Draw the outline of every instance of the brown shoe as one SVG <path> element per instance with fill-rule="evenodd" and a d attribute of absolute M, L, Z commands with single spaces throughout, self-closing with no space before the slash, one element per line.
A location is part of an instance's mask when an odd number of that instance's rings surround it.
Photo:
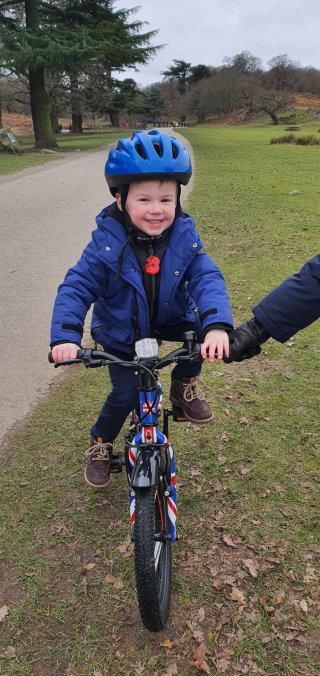
<path fill-rule="evenodd" d="M 110 475 L 110 461 L 111 461 L 113 445 L 110 443 L 103 442 L 103 438 L 100 437 L 96 438 L 92 438 L 92 444 L 90 448 L 86 450 L 87 461 L 84 473 L 85 482 L 90 486 L 97 489 L 103 488 L 109 484 L 111 476 Z"/>
<path fill-rule="evenodd" d="M 181 379 L 172 379 L 170 394 L 169 398 L 173 405 L 178 407 L 182 410 L 185 417 L 188 421 L 197 424 L 202 424 L 207 423 L 212 420 L 213 415 L 200 390 L 197 383 L 196 377 Z"/>

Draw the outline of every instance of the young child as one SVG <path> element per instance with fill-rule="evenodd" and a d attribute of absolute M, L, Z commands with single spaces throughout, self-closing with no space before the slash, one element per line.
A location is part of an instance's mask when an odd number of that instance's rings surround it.
<path fill-rule="evenodd" d="M 129 361 L 133 358 L 135 341 L 150 336 L 171 341 L 181 341 L 184 330 L 195 330 L 201 344 L 202 360 L 196 363 L 180 363 L 173 369 L 170 396 L 171 402 L 182 409 L 186 418 L 197 425 L 212 420 L 212 413 L 199 390 L 196 379 L 207 356 L 211 362 L 229 355 L 228 333 L 232 328 L 232 315 L 225 282 L 219 269 L 205 252 L 192 218 L 182 211 L 180 204 L 181 184 L 186 185 L 191 177 L 192 169 L 188 152 L 177 139 L 160 130 L 136 131 L 131 138 L 120 139 L 116 148 L 110 151 L 105 168 L 105 175 L 110 190 L 116 201 L 97 216 L 97 228 L 78 262 L 67 273 L 64 281 L 59 287 L 53 311 L 51 338 L 52 355 L 55 362 L 75 357 L 81 342 L 84 320 L 89 307 L 94 303 L 91 329 L 92 337 L 107 351 Z M 131 371 L 109 366 L 112 389 L 91 431 L 92 445 L 86 452 L 87 460 L 84 476 L 86 483 L 95 488 L 105 487 L 110 479 L 110 460 L 113 442 L 130 412 L 138 403 L 138 377 Z"/>

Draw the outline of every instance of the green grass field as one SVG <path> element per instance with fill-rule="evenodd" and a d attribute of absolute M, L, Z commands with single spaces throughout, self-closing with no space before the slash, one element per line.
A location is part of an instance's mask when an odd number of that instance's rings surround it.
<path fill-rule="evenodd" d="M 201 386 L 214 411 L 214 420 L 209 426 L 171 425 L 170 438 L 175 448 L 178 470 L 180 542 L 176 545 L 172 606 L 168 629 L 155 637 L 142 628 L 137 614 L 127 508 L 127 492 L 124 476 L 115 476 L 108 491 L 94 494 L 83 486 L 82 473 L 89 428 L 109 387 L 105 372 L 73 369 L 66 384 L 39 407 L 5 449 L 2 461 L 0 564 L 3 589 L 0 593 L 0 673 L 15 676 L 95 676 L 107 675 L 186 676 L 194 674 L 261 674 L 294 676 L 320 674 L 319 515 L 319 376 L 320 326 L 317 322 L 283 346 L 270 340 L 263 347 L 262 356 L 243 364 L 204 366 Z M 185 209 L 194 215 L 207 250 L 221 268 L 228 284 L 236 325 L 250 317 L 252 307 L 263 295 L 319 251 L 320 190 L 319 186 L 320 147 L 270 145 L 270 140 L 278 131 L 273 126 L 244 126 L 230 127 L 202 127 L 180 130 L 191 142 L 195 155 L 195 184 Z M 168 393 L 169 372 L 163 378 Z M 1 608 L 8 609 L 1 622 Z"/>
<path fill-rule="evenodd" d="M 41 164 L 56 159 L 60 159 L 65 155 L 79 150 L 83 151 L 106 146 L 118 139 L 123 130 L 111 129 L 100 131 L 88 131 L 81 135 L 73 134 L 60 134 L 56 136 L 59 147 L 51 154 L 43 153 L 34 147 L 34 136 L 22 136 L 18 137 L 22 150 L 22 154 L 14 154 L 8 151 L 0 151 L 0 175 L 8 174 L 23 169 Z"/>

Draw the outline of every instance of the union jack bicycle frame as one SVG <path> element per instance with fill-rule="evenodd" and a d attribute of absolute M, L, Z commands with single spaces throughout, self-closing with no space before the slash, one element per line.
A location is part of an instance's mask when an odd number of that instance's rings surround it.
<path fill-rule="evenodd" d="M 161 413 L 163 396 L 161 383 L 158 379 L 157 387 L 148 389 L 139 388 L 140 410 L 140 419 L 133 425 L 138 430 L 131 441 L 126 443 L 127 463 L 127 473 L 129 485 L 129 496 L 130 518 L 133 525 L 135 520 L 135 496 L 134 492 L 135 478 L 139 476 L 141 486 L 141 474 L 145 479 L 145 486 L 156 482 L 158 473 L 163 476 L 165 487 L 164 494 L 167 500 L 167 507 L 170 526 L 170 536 L 172 544 L 177 540 L 176 527 L 177 510 L 176 497 L 176 483 L 175 462 L 173 449 L 165 433 L 158 428 L 158 420 Z M 135 475 L 132 474 L 135 467 Z"/>

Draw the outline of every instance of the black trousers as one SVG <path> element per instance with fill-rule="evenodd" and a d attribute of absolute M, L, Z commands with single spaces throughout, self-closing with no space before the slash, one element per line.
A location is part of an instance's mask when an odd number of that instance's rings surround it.
<path fill-rule="evenodd" d="M 112 390 L 109 395 L 102 408 L 97 420 L 91 430 L 92 437 L 101 437 L 106 441 L 113 441 L 120 431 L 127 417 L 133 408 L 139 408 L 139 398 L 137 389 L 139 385 L 139 377 L 133 372 L 111 364 L 108 368 L 112 386 Z M 190 322 L 185 322 L 172 326 L 164 326 L 152 331 L 152 336 L 166 341 L 181 342 L 183 333 L 191 330 L 196 332 L 199 342 L 203 342 L 203 333 L 201 325 L 197 315 L 195 315 L 196 319 L 196 323 Z M 172 371 L 172 378 L 177 379 L 183 379 L 200 375 L 203 359 L 193 363 L 188 361 L 178 363 Z M 132 357 L 126 353 L 118 352 L 114 354 L 122 360 L 131 361 Z"/>

